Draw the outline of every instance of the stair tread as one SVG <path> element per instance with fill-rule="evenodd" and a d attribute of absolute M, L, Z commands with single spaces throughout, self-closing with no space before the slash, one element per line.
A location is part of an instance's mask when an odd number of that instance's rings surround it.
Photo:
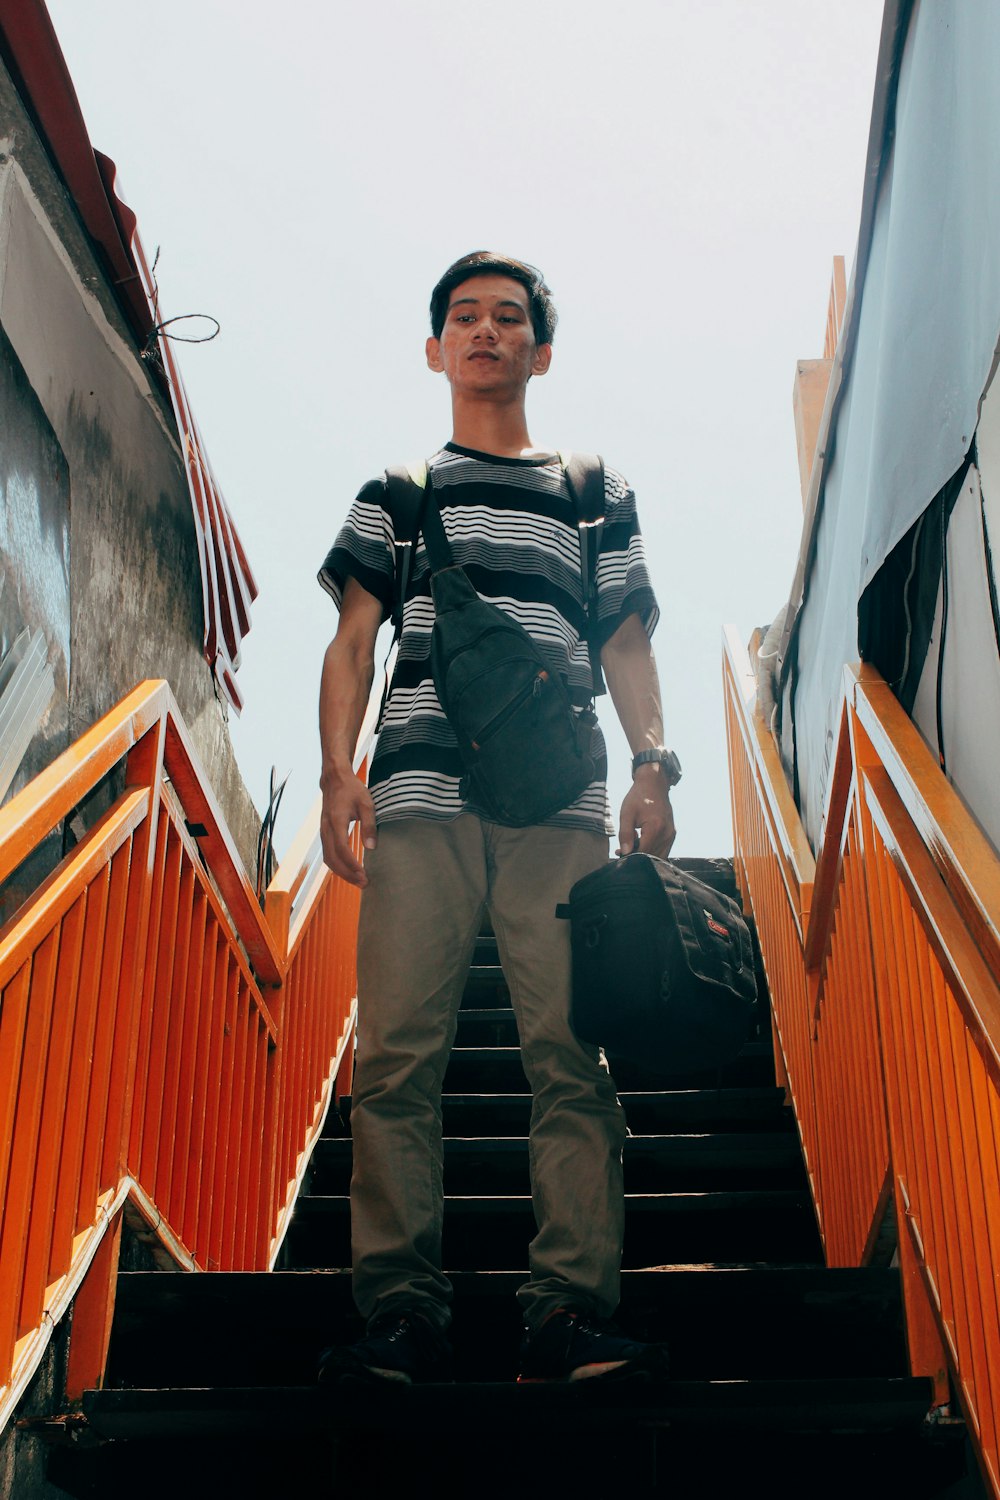
<path fill-rule="evenodd" d="M 663 1133 L 664 1126 L 678 1122 L 709 1127 L 714 1130 L 780 1128 L 795 1134 L 792 1113 L 786 1102 L 784 1091 L 772 1083 L 746 1083 L 722 1089 L 697 1087 L 650 1089 L 620 1089 L 618 1095 L 630 1127 L 637 1134 Z M 478 1088 L 453 1089 L 442 1094 L 442 1106 L 446 1136 L 527 1135 L 532 1098 L 526 1086 L 518 1091 L 489 1091 Z M 349 1097 L 344 1115 L 330 1111 L 324 1139 L 344 1138 L 344 1118 L 349 1111 Z"/>
<path fill-rule="evenodd" d="M 845 1301 L 862 1300 L 899 1303 L 899 1271 L 890 1267 L 830 1268 L 812 1265 L 790 1266 L 745 1262 L 672 1264 L 655 1270 L 629 1269 L 622 1272 L 622 1305 L 658 1297 L 688 1301 L 697 1294 L 714 1304 L 723 1296 L 749 1295 L 758 1300 L 786 1299 L 797 1304 L 841 1306 Z M 283 1306 L 298 1297 L 309 1305 L 333 1295 L 350 1296 L 350 1270 L 338 1269 L 322 1270 L 294 1269 L 278 1271 L 219 1271 L 197 1276 L 159 1271 L 125 1271 L 119 1275 L 117 1313 L 186 1301 L 215 1303 L 247 1296 L 261 1300 L 262 1311 L 272 1304 Z M 452 1277 L 457 1303 L 472 1296 L 510 1297 L 523 1282 L 523 1274 L 514 1270 L 458 1271 Z"/>
<path fill-rule="evenodd" d="M 452 1050 L 451 1057 L 495 1059 L 499 1057 L 520 1056 L 520 1046 L 498 1047 L 464 1047 L 457 1044 Z M 769 1042 L 750 1041 L 740 1050 L 740 1059 L 763 1058 L 772 1056 L 772 1048 Z"/>
<path fill-rule="evenodd" d="M 447 1092 L 501 1094 L 528 1090 L 519 1046 L 454 1046 L 445 1073 L 445 1088 Z M 654 1069 L 609 1054 L 609 1068 L 620 1089 L 626 1092 L 720 1087 L 720 1072 L 716 1069 L 676 1072 Z M 769 1040 L 749 1042 L 731 1063 L 727 1064 L 721 1075 L 723 1085 L 774 1085 L 773 1049 Z"/>
<path fill-rule="evenodd" d="M 751 1275 L 762 1289 L 781 1286 L 794 1287 L 801 1293 L 835 1300 L 840 1296 L 857 1292 L 896 1296 L 899 1289 L 899 1270 L 893 1267 L 844 1267 L 772 1265 L 753 1261 L 735 1261 L 708 1265 L 704 1263 L 678 1264 L 654 1271 L 637 1269 L 622 1272 L 623 1290 L 702 1281 L 712 1283 L 714 1297 L 723 1277 L 728 1282 Z M 119 1273 L 118 1284 L 122 1297 L 175 1293 L 184 1296 L 213 1298 L 231 1288 L 247 1287 L 252 1283 L 275 1289 L 274 1294 L 280 1297 L 282 1288 L 307 1285 L 313 1277 L 336 1280 L 351 1276 L 348 1270 L 317 1271 L 295 1268 L 270 1271 L 216 1271 L 194 1275 L 178 1270 L 124 1270 Z M 469 1289 L 488 1283 L 491 1291 L 501 1292 L 520 1283 L 515 1272 L 496 1270 L 456 1273 L 456 1287 Z"/>
<path fill-rule="evenodd" d="M 262 1420 L 287 1430 L 316 1431 L 340 1424 L 349 1429 L 365 1422 L 396 1432 L 412 1424 L 423 1430 L 436 1421 L 449 1430 L 477 1422 L 488 1432 L 503 1418 L 505 1440 L 538 1424 L 547 1427 L 561 1419 L 576 1428 L 584 1417 L 589 1428 L 603 1424 L 633 1428 L 691 1425 L 830 1431 L 863 1429 L 880 1431 L 921 1423 L 930 1403 L 930 1382 L 921 1378 L 889 1376 L 803 1379 L 666 1381 L 659 1385 L 517 1384 L 511 1381 L 381 1388 L 356 1387 L 331 1391 L 311 1386 L 286 1386 L 105 1389 L 84 1394 L 84 1410 L 92 1430 L 105 1438 L 209 1432 L 214 1436 L 254 1431 Z"/>
<path fill-rule="evenodd" d="M 801 1155 L 797 1139 L 791 1131 L 720 1132 L 710 1131 L 677 1131 L 629 1136 L 624 1145 L 625 1156 L 654 1156 L 684 1152 L 707 1156 L 722 1154 L 729 1156 L 737 1154 L 794 1156 L 798 1160 Z M 528 1155 L 528 1140 L 522 1135 L 497 1135 L 493 1136 L 445 1137 L 444 1144 L 445 1155 L 474 1157 L 481 1155 Z M 353 1151 L 349 1137 L 319 1141 L 315 1155 L 349 1158 Z"/>
<path fill-rule="evenodd" d="M 623 1327 L 637 1338 L 668 1341 L 677 1378 L 742 1378 L 787 1375 L 905 1374 L 899 1274 L 891 1269 L 828 1269 L 735 1263 L 625 1270 L 622 1275 L 620 1315 Z M 236 1369 L 245 1384 L 301 1383 L 311 1378 L 320 1345 L 351 1342 L 362 1334 L 362 1322 L 353 1305 L 351 1272 L 337 1271 L 235 1272 L 193 1277 L 152 1272 L 127 1273 L 120 1278 L 109 1374 L 114 1385 L 198 1385 L 229 1380 Z M 521 1325 L 515 1295 L 527 1277 L 524 1271 L 453 1272 L 455 1311 L 452 1336 L 462 1378 L 501 1378 L 515 1373 Z"/>
<path fill-rule="evenodd" d="M 755 1189 L 714 1189 L 698 1192 L 625 1193 L 626 1209 L 641 1212 L 661 1212 L 673 1208 L 683 1212 L 731 1206 L 753 1205 L 763 1207 L 770 1203 L 783 1206 L 793 1201 L 809 1204 L 808 1191 L 803 1187 L 769 1188 Z M 445 1205 L 459 1212 L 478 1211 L 489 1213 L 508 1211 L 531 1210 L 531 1195 L 526 1194 L 445 1194 Z M 312 1214 L 327 1211 L 338 1213 L 349 1211 L 349 1200 L 346 1194 L 319 1194 L 307 1193 L 299 1197 L 297 1209 Z"/>
<path fill-rule="evenodd" d="M 652 1133 L 652 1129 L 640 1128 L 641 1122 L 673 1119 L 702 1122 L 711 1120 L 713 1128 L 720 1129 L 725 1121 L 734 1123 L 769 1122 L 794 1131 L 791 1112 L 785 1101 L 784 1091 L 772 1084 L 748 1084 L 721 1090 L 710 1088 L 620 1090 L 618 1096 L 628 1121 L 639 1133 Z M 441 1098 L 447 1132 L 450 1122 L 459 1125 L 462 1115 L 489 1116 L 508 1121 L 517 1119 L 520 1127 L 516 1133 L 526 1133 L 531 1105 L 531 1095 L 526 1091 L 492 1091 L 463 1089 L 446 1091 Z M 506 1133 L 492 1129 L 485 1134 Z"/>

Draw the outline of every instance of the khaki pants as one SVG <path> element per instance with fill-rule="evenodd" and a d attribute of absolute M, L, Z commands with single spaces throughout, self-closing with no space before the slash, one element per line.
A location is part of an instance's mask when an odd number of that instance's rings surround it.
<path fill-rule="evenodd" d="M 442 1188 L 441 1089 L 469 964 L 484 910 L 490 913 L 519 1029 L 523 1062 L 533 1093 L 529 1152 L 536 1235 L 528 1249 L 530 1279 L 518 1294 L 526 1321 L 535 1327 L 555 1308 L 568 1304 L 609 1317 L 617 1307 L 624 1213 L 621 1158 L 626 1129 L 615 1088 L 598 1051 L 577 1041 L 569 1026 L 570 968 L 569 924 L 553 914 L 575 881 L 608 859 L 607 838 L 583 831 L 538 827 L 512 830 L 466 815 L 448 824 L 416 819 L 386 824 L 364 862 L 371 882 L 363 894 L 358 945 L 358 1043 L 351 1118 L 355 1152 L 351 1194 L 354 1297 L 365 1318 L 416 1305 L 443 1326 L 450 1320 L 451 1287 L 441 1268 Z"/>

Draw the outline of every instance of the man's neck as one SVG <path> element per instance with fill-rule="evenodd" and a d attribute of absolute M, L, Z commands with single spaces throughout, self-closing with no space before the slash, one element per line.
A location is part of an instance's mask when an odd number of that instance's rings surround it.
<path fill-rule="evenodd" d="M 532 453 L 534 448 L 528 431 L 523 401 L 509 404 L 500 404 L 484 401 L 453 401 L 453 427 L 452 440 L 457 446 L 502 457 L 518 457 Z"/>

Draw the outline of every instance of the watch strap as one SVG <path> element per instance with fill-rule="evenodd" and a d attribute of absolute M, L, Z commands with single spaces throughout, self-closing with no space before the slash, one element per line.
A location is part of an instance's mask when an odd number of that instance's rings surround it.
<path fill-rule="evenodd" d="M 679 760 L 674 752 L 664 747 L 654 747 L 639 752 L 634 755 L 632 762 L 632 770 L 633 774 L 644 764 L 657 763 L 662 767 L 670 785 L 675 785 L 681 780 L 681 769 Z"/>

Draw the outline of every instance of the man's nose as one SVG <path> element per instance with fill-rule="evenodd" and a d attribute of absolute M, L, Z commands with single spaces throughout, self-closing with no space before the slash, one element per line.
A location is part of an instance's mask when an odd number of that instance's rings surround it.
<path fill-rule="evenodd" d="M 477 322 L 474 337 L 483 339 L 487 341 L 495 341 L 498 337 L 498 329 L 489 313 L 482 315 Z"/>

